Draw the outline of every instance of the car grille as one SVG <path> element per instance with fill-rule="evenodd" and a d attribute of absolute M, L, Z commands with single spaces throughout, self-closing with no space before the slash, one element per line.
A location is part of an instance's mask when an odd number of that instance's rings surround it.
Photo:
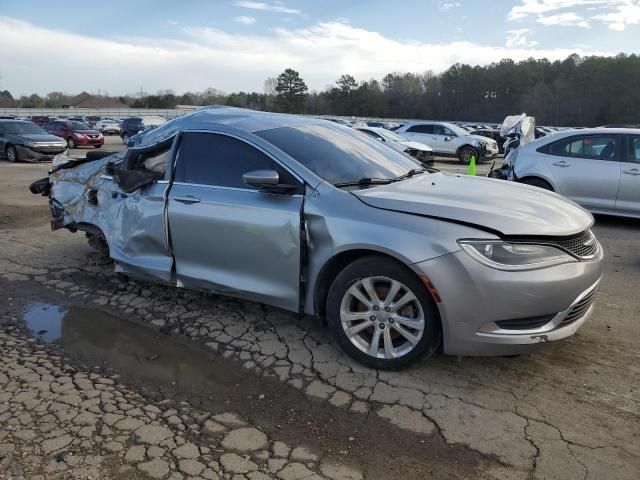
<path fill-rule="evenodd" d="M 67 149 L 63 146 L 59 145 L 37 145 L 32 149 L 42 153 L 59 153 Z"/>
<path fill-rule="evenodd" d="M 570 324 L 584 316 L 589 309 L 595 301 L 598 289 L 598 284 L 593 289 L 588 292 L 582 299 L 571 307 L 565 318 L 561 321 L 560 326 L 564 326 Z"/>
<path fill-rule="evenodd" d="M 580 258 L 587 258 L 593 256 L 597 250 L 597 242 L 595 238 L 589 230 L 587 230 L 578 236 L 573 238 L 556 241 L 555 244 L 561 248 Z"/>

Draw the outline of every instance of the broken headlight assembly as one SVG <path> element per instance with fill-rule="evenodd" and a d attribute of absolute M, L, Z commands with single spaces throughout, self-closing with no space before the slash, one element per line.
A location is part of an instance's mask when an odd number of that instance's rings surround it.
<path fill-rule="evenodd" d="M 475 260 L 489 267 L 500 270 L 515 271 L 520 271 L 538 269 L 566 263 L 577 262 L 575 258 L 562 250 L 550 245 L 515 243 L 510 243 L 498 240 L 459 240 L 458 242 L 462 249 Z"/>

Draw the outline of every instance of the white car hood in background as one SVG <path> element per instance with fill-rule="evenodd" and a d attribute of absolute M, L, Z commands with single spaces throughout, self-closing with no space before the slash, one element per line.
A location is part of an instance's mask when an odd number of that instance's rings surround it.
<path fill-rule="evenodd" d="M 567 236 L 580 233 L 591 227 L 594 221 L 591 214 L 576 204 L 556 194 L 535 187 L 493 179 L 450 174 L 438 173 L 434 174 L 423 174 L 407 180 L 351 192 L 365 203 L 373 207 L 435 217 L 480 226 L 508 236 Z"/>
<path fill-rule="evenodd" d="M 431 147 L 423 143 L 414 141 L 398 141 L 397 143 L 409 148 L 430 152 L 434 151 Z"/>

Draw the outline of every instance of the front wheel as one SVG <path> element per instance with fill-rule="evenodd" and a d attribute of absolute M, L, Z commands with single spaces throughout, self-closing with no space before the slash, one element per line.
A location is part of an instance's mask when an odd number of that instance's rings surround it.
<path fill-rule="evenodd" d="M 440 322 L 436 304 L 416 275 L 406 267 L 388 258 L 377 256 L 368 256 L 355 261 L 338 274 L 330 289 L 326 307 L 328 323 L 337 341 L 346 353 L 364 365 L 379 369 L 399 369 L 432 354 L 439 345 L 441 338 Z"/>
<path fill-rule="evenodd" d="M 8 161 L 14 163 L 20 160 L 19 159 L 19 158 L 17 150 L 13 145 L 9 145 L 6 149 L 6 154 Z"/>
<path fill-rule="evenodd" d="M 472 156 L 476 157 L 475 158 L 477 163 L 479 163 L 480 159 L 478 154 L 478 150 L 475 148 L 470 146 L 462 147 L 458 153 L 458 156 L 460 163 L 469 164 Z"/>
<path fill-rule="evenodd" d="M 69 149 L 73 149 L 76 148 L 76 144 L 73 138 L 71 137 L 70 136 L 67 140 L 67 145 Z"/>
<path fill-rule="evenodd" d="M 124 133 L 123 135 L 122 133 L 122 141 L 124 145 L 127 145 L 129 140 L 129 138 L 128 134 Z"/>

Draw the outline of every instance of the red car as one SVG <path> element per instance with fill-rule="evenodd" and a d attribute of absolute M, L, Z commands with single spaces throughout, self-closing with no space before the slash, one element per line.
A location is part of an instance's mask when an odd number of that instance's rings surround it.
<path fill-rule="evenodd" d="M 74 121 L 54 121 L 44 125 L 44 129 L 49 133 L 65 139 L 69 148 L 73 148 L 85 146 L 89 147 L 100 148 L 104 143 L 104 138 L 102 134 L 85 123 Z"/>

